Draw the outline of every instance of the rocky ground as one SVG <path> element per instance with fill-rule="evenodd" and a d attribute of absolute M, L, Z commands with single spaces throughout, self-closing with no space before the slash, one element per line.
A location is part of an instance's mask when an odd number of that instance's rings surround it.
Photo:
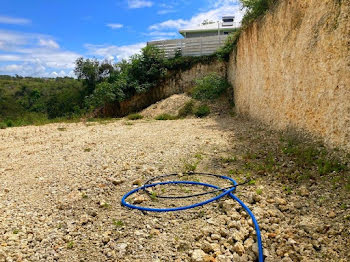
<path fill-rule="evenodd" d="M 299 163 L 297 159 L 280 151 L 283 144 L 280 133 L 271 131 L 260 124 L 236 117 L 214 114 L 208 118 L 200 119 L 191 118 L 172 121 L 157 121 L 150 119 L 128 121 L 124 119 L 108 121 L 23 127 L 0 130 L 0 261 L 218 261 L 256 261 L 257 253 L 255 234 L 251 220 L 238 204 L 229 198 L 199 208 L 173 213 L 147 213 L 128 209 L 120 205 L 121 197 L 130 190 L 157 175 L 191 170 L 228 175 L 242 182 L 249 178 L 252 182 L 237 189 L 237 194 L 252 210 L 259 222 L 267 261 L 350 261 L 350 230 L 349 193 L 347 189 L 349 172 L 344 168 L 319 176 L 311 163 Z M 192 200 L 168 201 L 158 200 L 141 193 L 129 199 L 131 203 L 160 207 L 190 204 Z M 164 188 L 157 189 L 162 193 L 186 194 L 200 192 L 201 188 L 190 187 Z M 200 181 L 226 186 L 220 179 L 197 177 Z"/>

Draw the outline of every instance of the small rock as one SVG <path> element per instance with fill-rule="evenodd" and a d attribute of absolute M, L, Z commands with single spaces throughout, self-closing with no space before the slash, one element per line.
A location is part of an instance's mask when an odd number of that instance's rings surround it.
<path fill-rule="evenodd" d="M 201 248 L 204 252 L 208 254 L 212 252 L 214 252 L 214 250 L 211 244 L 206 242 L 204 242 L 203 244 L 202 242 Z"/>
<path fill-rule="evenodd" d="M 309 192 L 307 188 L 305 186 L 301 186 L 303 187 L 300 187 L 300 195 L 305 197 L 308 196 L 309 196 Z"/>
<path fill-rule="evenodd" d="M 192 252 L 191 260 L 194 262 L 205 262 L 206 253 L 202 250 L 201 249 L 197 249 Z"/>
<path fill-rule="evenodd" d="M 279 205 L 286 205 L 287 203 L 288 202 L 284 199 L 280 198 L 275 198 L 275 202 Z"/>
<path fill-rule="evenodd" d="M 133 199 L 133 204 L 140 204 L 145 201 L 146 201 L 146 198 L 143 196 L 138 196 Z"/>
<path fill-rule="evenodd" d="M 141 179 L 138 179 L 134 180 L 132 184 L 134 185 L 141 186 L 142 184 L 142 180 Z"/>
<path fill-rule="evenodd" d="M 220 235 L 216 234 L 212 234 L 211 237 L 212 240 L 219 240 L 220 239 Z"/>
<path fill-rule="evenodd" d="M 237 242 L 234 246 L 233 249 L 235 252 L 241 256 L 245 253 L 245 251 L 244 247 L 241 242 Z"/>
<path fill-rule="evenodd" d="M 336 217 L 336 213 L 333 211 L 332 211 L 328 213 L 328 217 L 331 218 L 335 218 Z"/>

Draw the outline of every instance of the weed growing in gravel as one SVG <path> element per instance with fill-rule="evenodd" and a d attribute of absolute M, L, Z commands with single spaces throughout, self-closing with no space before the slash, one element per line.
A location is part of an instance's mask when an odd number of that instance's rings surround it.
<path fill-rule="evenodd" d="M 91 150 L 91 148 L 86 148 L 85 147 L 84 152 L 90 152 Z"/>
<path fill-rule="evenodd" d="M 250 185 L 255 185 L 256 184 L 256 180 L 251 180 L 247 183 Z"/>
<path fill-rule="evenodd" d="M 68 249 L 72 249 L 74 247 L 74 243 L 75 242 L 71 241 L 67 243 L 67 247 Z"/>
<path fill-rule="evenodd" d="M 57 130 L 60 131 L 66 131 L 66 128 L 62 127 L 58 127 Z"/>
<path fill-rule="evenodd" d="M 120 220 L 113 219 L 113 225 L 118 228 L 123 227 L 124 226 L 124 222 Z"/>
<path fill-rule="evenodd" d="M 283 189 L 287 194 L 291 194 L 292 192 L 292 188 L 289 186 L 284 186 Z"/>
<path fill-rule="evenodd" d="M 127 117 L 127 119 L 132 120 L 136 120 L 143 119 L 143 116 L 140 114 L 136 113 L 134 114 L 129 114 Z"/>
<path fill-rule="evenodd" d="M 203 159 L 202 153 L 196 153 L 194 156 L 196 159 L 201 160 Z"/>
<path fill-rule="evenodd" d="M 231 156 L 233 157 L 221 157 L 222 164 L 223 163 L 231 163 L 236 161 L 237 160 L 235 156 Z M 231 169 L 230 171 L 232 171 Z"/>
<path fill-rule="evenodd" d="M 263 191 L 262 192 L 262 188 L 261 190 L 260 188 L 256 190 L 256 193 L 259 195 L 261 195 Z"/>
<path fill-rule="evenodd" d="M 123 123 L 125 124 L 124 125 L 130 126 L 135 124 L 132 123 L 127 121 Z"/>
<path fill-rule="evenodd" d="M 157 197 L 157 193 L 156 192 L 152 192 L 150 195 L 151 200 L 153 201 L 157 201 L 158 199 Z"/>
<path fill-rule="evenodd" d="M 87 199 L 88 197 L 88 195 L 84 193 L 82 193 L 82 197 L 83 199 Z"/>
<path fill-rule="evenodd" d="M 178 118 L 175 116 L 173 116 L 169 114 L 163 113 L 165 114 L 161 114 L 155 117 L 155 120 L 175 120 Z"/>
<path fill-rule="evenodd" d="M 18 228 L 17 230 L 16 228 L 14 231 L 13 229 L 13 234 L 18 234 L 19 232 Z"/>
<path fill-rule="evenodd" d="M 196 170 L 199 163 L 199 161 L 192 162 L 184 161 L 184 168 L 183 166 L 184 172 L 194 172 Z"/>

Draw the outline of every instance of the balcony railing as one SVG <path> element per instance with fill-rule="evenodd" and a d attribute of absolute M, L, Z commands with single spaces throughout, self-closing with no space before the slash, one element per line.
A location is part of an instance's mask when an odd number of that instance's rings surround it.
<path fill-rule="evenodd" d="M 153 41 L 146 44 L 153 45 L 164 51 L 166 57 L 170 58 L 174 57 L 177 52 L 181 52 L 181 56 L 195 56 L 210 55 L 216 52 L 218 48 L 222 47 L 225 43 L 227 35 L 220 35 L 216 36 L 200 37 L 193 38 L 179 39 L 171 40 Z"/>

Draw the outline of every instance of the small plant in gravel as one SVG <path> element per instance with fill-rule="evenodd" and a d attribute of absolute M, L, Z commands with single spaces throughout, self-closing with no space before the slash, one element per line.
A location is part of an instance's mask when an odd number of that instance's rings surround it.
<path fill-rule="evenodd" d="M 260 188 L 256 190 L 256 193 L 259 195 L 261 195 L 263 191 L 262 192 L 262 188 L 261 190 Z"/>
<path fill-rule="evenodd" d="M 178 118 L 175 116 L 173 116 L 169 114 L 163 113 L 165 114 L 161 114 L 155 117 L 156 120 L 175 120 Z"/>
<path fill-rule="evenodd" d="M 158 200 L 157 197 L 157 193 L 156 192 L 152 192 L 150 195 L 151 200 L 153 201 L 157 201 Z"/>
<path fill-rule="evenodd" d="M 91 150 L 91 148 L 86 148 L 85 147 L 84 152 L 90 152 Z"/>
<path fill-rule="evenodd" d="M 231 163 L 236 161 L 237 160 L 236 157 L 232 156 L 233 157 L 221 157 L 221 162 L 224 163 Z"/>
<path fill-rule="evenodd" d="M 87 199 L 88 197 L 89 196 L 85 193 L 82 193 L 82 197 L 83 199 Z"/>
<path fill-rule="evenodd" d="M 127 117 L 127 119 L 132 120 L 136 120 L 143 119 L 143 116 L 141 114 L 137 113 L 133 114 L 129 114 Z"/>
<path fill-rule="evenodd" d="M 135 124 L 132 123 L 127 121 L 123 123 L 125 124 L 124 125 L 130 126 Z"/>
<path fill-rule="evenodd" d="M 113 225 L 118 228 L 123 227 L 124 226 L 124 222 L 120 220 L 113 219 Z"/>
<path fill-rule="evenodd" d="M 66 131 L 66 128 L 62 127 L 58 127 L 57 130 L 60 131 Z"/>
<path fill-rule="evenodd" d="M 202 160 L 203 158 L 202 154 L 200 153 L 196 153 L 194 157 L 199 160 Z"/>
<path fill-rule="evenodd" d="M 196 108 L 195 107 L 194 113 L 196 117 L 202 118 L 208 116 L 210 113 L 210 109 L 208 105 L 204 104 L 202 105 L 201 105 Z"/>
<path fill-rule="evenodd" d="M 291 194 L 292 192 L 292 188 L 289 186 L 284 186 L 283 189 L 287 194 Z"/>
<path fill-rule="evenodd" d="M 19 232 L 18 228 L 17 230 L 16 228 L 14 231 L 13 229 L 13 234 L 18 234 Z"/>
<path fill-rule="evenodd" d="M 75 245 L 73 241 L 69 241 L 67 244 L 67 248 L 69 249 L 73 249 L 74 245 Z"/>
<path fill-rule="evenodd" d="M 184 172 L 194 172 L 196 170 L 199 163 L 199 161 L 191 162 L 185 161 L 184 164 Z"/>

